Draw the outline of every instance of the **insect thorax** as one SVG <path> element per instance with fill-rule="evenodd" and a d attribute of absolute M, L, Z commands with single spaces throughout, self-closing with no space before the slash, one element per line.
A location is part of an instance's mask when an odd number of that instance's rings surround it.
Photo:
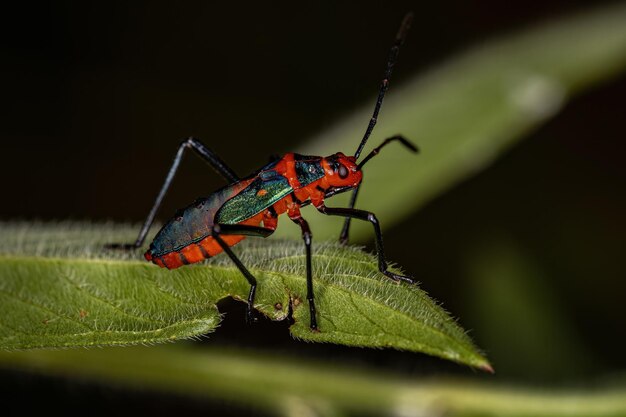
<path fill-rule="evenodd" d="M 306 186 L 324 177 L 324 169 L 322 166 L 322 158 L 317 156 L 313 156 L 294 154 L 295 167 L 297 178 L 301 186 Z"/>

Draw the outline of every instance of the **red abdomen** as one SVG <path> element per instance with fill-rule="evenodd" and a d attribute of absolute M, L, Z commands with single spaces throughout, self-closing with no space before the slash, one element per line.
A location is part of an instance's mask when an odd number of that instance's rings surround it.
<path fill-rule="evenodd" d="M 173 269 L 188 264 L 195 263 L 216 255 L 223 250 L 211 235 L 215 215 L 224 202 L 244 189 L 250 181 L 245 180 L 238 183 L 224 187 L 207 197 L 199 200 L 184 209 L 162 227 L 153 240 L 148 251 L 144 255 L 146 259 L 162 267 Z M 244 236 L 225 236 L 221 237 L 230 247 L 244 239 Z"/>
<path fill-rule="evenodd" d="M 196 243 L 192 243 L 179 250 L 166 253 L 155 256 L 150 248 L 144 255 L 146 259 L 162 267 L 173 269 L 186 265 L 199 262 L 221 253 L 223 249 L 213 237 L 209 236 Z M 222 236 L 222 238 L 228 246 L 233 246 L 245 238 L 245 236 L 235 235 L 230 236 Z"/>

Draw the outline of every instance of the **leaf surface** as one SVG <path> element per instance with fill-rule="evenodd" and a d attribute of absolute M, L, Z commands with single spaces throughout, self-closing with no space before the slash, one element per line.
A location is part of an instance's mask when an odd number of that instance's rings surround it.
<path fill-rule="evenodd" d="M 224 254 L 205 264 L 188 266 L 170 271 L 140 260 L 139 255 L 102 250 L 106 242 L 130 241 L 135 229 L 117 225 L 63 224 L 34 225 L 7 223 L 1 225 L 3 240 L 0 251 L 0 349 L 16 349 L 141 344 L 196 337 L 212 331 L 219 325 L 220 317 L 215 304 L 228 295 L 245 301 L 249 288 L 248 283 Z M 374 257 L 355 247 L 343 247 L 333 243 L 320 243 L 315 246 L 313 261 L 315 289 L 320 333 L 309 330 L 309 312 L 306 298 L 305 257 L 302 242 L 267 240 L 250 240 L 234 248 L 258 280 L 256 308 L 273 319 L 285 319 L 291 306 L 295 323 L 290 330 L 294 336 L 303 340 L 369 347 L 388 347 L 426 353 L 473 366 L 490 369 L 489 364 L 454 320 L 418 287 L 393 282 L 378 272 Z"/>

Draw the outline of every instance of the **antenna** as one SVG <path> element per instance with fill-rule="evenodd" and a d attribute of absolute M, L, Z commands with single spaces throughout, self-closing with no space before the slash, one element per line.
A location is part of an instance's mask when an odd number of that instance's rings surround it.
<path fill-rule="evenodd" d="M 405 16 L 397 33 L 395 41 L 391 49 L 390 50 L 386 68 L 373 113 L 361 142 L 354 155 L 355 159 L 358 159 L 377 122 L 378 115 L 386 92 L 388 88 L 391 75 L 399 54 L 399 50 L 403 43 L 413 20 L 413 12 L 409 12 Z"/>

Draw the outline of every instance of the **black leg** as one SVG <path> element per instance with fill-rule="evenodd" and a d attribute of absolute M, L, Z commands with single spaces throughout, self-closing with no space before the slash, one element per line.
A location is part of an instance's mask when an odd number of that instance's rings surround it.
<path fill-rule="evenodd" d="M 378 154 L 383 147 L 394 141 L 398 141 L 408 149 L 415 153 L 420 152 L 416 146 L 401 135 L 395 135 L 384 140 L 380 145 L 375 148 L 358 164 L 359 170 L 372 158 Z M 351 217 L 346 217 L 340 236 L 340 243 L 347 244 L 349 239 L 349 229 L 351 222 Z M 349 204 L 350 209 L 354 209 L 360 186 L 363 184 L 361 183 L 353 190 Z"/>
<path fill-rule="evenodd" d="M 273 233 L 273 230 L 260 227 L 241 225 L 214 225 L 212 236 L 218 243 L 251 285 L 247 301 L 246 320 L 249 324 L 255 321 L 253 313 L 253 309 L 257 283 L 255 278 L 243 264 L 220 235 L 242 235 L 266 237 Z"/>
<path fill-rule="evenodd" d="M 186 149 L 192 149 L 229 183 L 239 182 L 239 178 L 234 171 L 230 168 L 213 152 L 204 145 L 197 139 L 191 137 L 181 142 L 173 162 L 169 170 L 165 180 L 147 217 L 145 220 L 136 240 L 133 244 L 111 244 L 106 246 L 113 249 L 127 249 L 138 248 L 143 244 L 147 234 L 153 222 L 157 212 L 172 182 L 178 169 Z"/>
<path fill-rule="evenodd" d="M 339 240 L 341 244 L 348 244 L 349 240 L 349 230 L 351 223 L 351 217 L 346 217 L 344 223 L 343 227 L 341 231 Z M 352 209 L 354 208 L 360 187 L 362 183 L 360 183 L 352 192 L 349 204 L 349 208 Z"/>
<path fill-rule="evenodd" d="M 378 220 L 374 214 L 363 210 L 348 208 L 329 208 L 323 205 L 316 208 L 322 213 L 328 215 L 340 216 L 358 219 L 368 221 L 373 224 L 376 238 L 376 247 L 378 259 L 378 267 L 381 273 L 396 281 L 401 280 L 413 284 L 417 283 L 414 278 L 393 273 L 389 271 L 385 257 L 382 234 Z"/>
<path fill-rule="evenodd" d="M 261 237 L 265 238 L 271 235 L 276 230 L 268 228 L 255 226 L 237 224 L 219 224 L 215 225 L 213 229 L 218 231 L 217 233 L 224 235 L 243 235 L 248 236 Z"/>
<path fill-rule="evenodd" d="M 307 291 L 307 298 L 310 309 L 310 329 L 317 332 L 318 328 L 316 318 L 316 309 L 314 299 L 314 294 L 312 276 L 312 257 L 311 253 L 312 235 L 307 221 L 301 217 L 293 218 L 291 220 L 298 224 L 301 228 L 306 251 L 306 269 Z"/>

